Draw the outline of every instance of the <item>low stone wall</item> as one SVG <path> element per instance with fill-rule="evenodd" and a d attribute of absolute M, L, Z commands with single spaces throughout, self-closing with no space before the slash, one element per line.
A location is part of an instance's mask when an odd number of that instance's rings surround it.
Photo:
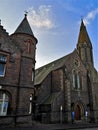
<path fill-rule="evenodd" d="M 8 126 L 14 126 L 15 118 L 12 116 L 0 116 L 0 127 L 8 127 L 6 126 L 10 127 Z"/>
<path fill-rule="evenodd" d="M 32 125 L 32 116 L 28 115 L 30 116 L 27 115 L 23 115 L 25 116 L 18 116 L 16 120 L 16 125 L 21 126 L 27 126 L 25 125 L 29 126 L 27 125 Z"/>
<path fill-rule="evenodd" d="M 30 115 L 19 115 L 17 116 L 0 116 L 0 127 L 9 127 L 22 126 L 27 126 L 32 125 L 32 116 Z"/>

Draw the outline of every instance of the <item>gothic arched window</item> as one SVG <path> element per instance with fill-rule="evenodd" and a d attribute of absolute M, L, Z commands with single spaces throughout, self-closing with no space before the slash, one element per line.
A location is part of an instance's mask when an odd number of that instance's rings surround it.
<path fill-rule="evenodd" d="M 81 81 L 80 74 L 78 73 L 74 70 L 73 69 L 72 76 L 72 88 L 75 89 L 80 90 L 81 88 Z"/>
<path fill-rule="evenodd" d="M 80 76 L 81 75 L 77 74 L 77 89 L 80 89 L 81 87 L 80 80 Z"/>
<path fill-rule="evenodd" d="M 32 112 L 32 106 L 33 96 L 34 95 L 30 94 L 30 99 L 29 110 L 29 114 L 33 113 Z"/>
<path fill-rule="evenodd" d="M 32 81 L 34 81 L 34 68 L 32 68 Z"/>
<path fill-rule="evenodd" d="M 73 71 L 72 76 L 72 85 L 74 89 L 75 87 L 75 71 Z"/>

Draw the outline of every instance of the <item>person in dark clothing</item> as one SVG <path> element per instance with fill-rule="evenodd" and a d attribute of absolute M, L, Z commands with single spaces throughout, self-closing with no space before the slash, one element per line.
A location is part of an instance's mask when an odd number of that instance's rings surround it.
<path fill-rule="evenodd" d="M 72 125 L 74 123 L 74 119 L 75 115 L 74 111 L 72 111 Z"/>

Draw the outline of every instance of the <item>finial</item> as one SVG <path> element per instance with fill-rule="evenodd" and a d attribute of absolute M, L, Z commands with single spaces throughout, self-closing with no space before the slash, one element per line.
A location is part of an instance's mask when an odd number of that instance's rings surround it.
<path fill-rule="evenodd" d="M 81 30 L 84 26 L 85 27 L 83 19 L 83 16 L 81 16 Z"/>
<path fill-rule="evenodd" d="M 83 20 L 83 16 L 81 16 L 81 23 Z"/>
<path fill-rule="evenodd" d="M 23 11 L 25 12 L 25 17 L 27 17 L 28 12 L 27 11 Z"/>

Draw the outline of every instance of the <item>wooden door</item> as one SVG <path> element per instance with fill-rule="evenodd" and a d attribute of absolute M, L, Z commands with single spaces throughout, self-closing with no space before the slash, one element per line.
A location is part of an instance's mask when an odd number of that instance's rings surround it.
<path fill-rule="evenodd" d="M 81 109 L 79 105 L 77 105 L 75 109 L 75 119 L 77 120 L 81 120 Z"/>

